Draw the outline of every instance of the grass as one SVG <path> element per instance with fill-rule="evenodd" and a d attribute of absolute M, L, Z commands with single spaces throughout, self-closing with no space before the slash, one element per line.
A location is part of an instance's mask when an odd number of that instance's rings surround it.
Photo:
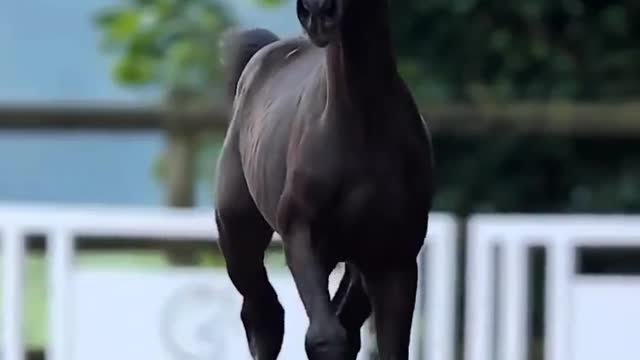
<path fill-rule="evenodd" d="M 30 256 L 27 261 L 26 268 L 26 291 L 25 300 L 26 298 L 25 309 L 26 341 L 29 348 L 39 347 L 43 345 L 46 339 L 46 303 L 42 300 L 46 299 L 46 265 L 41 256 Z"/>
<path fill-rule="evenodd" d="M 43 255 L 33 254 L 28 257 L 26 264 L 25 325 L 25 335 L 28 349 L 42 349 L 47 341 L 47 274 L 47 264 Z M 76 258 L 76 265 L 86 267 L 143 269 L 166 268 L 171 266 L 162 252 L 145 250 L 137 252 L 82 252 Z M 280 251 L 273 250 L 267 253 L 265 262 L 270 269 L 278 270 L 284 268 L 284 259 Z M 217 254 L 207 254 L 202 257 L 201 265 L 209 267 L 221 267 L 224 263 L 222 257 Z M 2 296 L 0 288 L 0 302 L 2 302 Z"/>

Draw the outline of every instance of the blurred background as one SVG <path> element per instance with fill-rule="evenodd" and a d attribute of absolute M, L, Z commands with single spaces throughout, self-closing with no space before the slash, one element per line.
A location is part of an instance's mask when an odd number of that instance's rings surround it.
<path fill-rule="evenodd" d="M 227 123 L 222 103 L 224 87 L 217 46 L 220 33 L 231 26 L 268 28 L 283 37 L 300 34 L 293 0 L 91 0 L 75 1 L 34 0 L 7 2 L 0 12 L 0 205 L 7 207 L 36 203 L 56 207 L 179 208 L 207 211 L 212 207 L 215 166 Z M 401 71 L 433 131 L 439 190 L 434 209 L 463 219 L 475 213 L 577 214 L 635 214 L 640 207 L 640 2 L 631 0 L 514 0 L 507 2 L 488 0 L 391 0 L 394 43 Z M 149 244 L 106 237 L 76 244 L 75 263 L 95 269 L 222 268 L 222 259 L 212 244 L 181 241 Z M 25 265 L 24 327 L 21 331 L 29 359 L 42 359 L 49 339 L 47 234 L 35 232 L 26 235 L 28 255 Z M 534 249 L 532 256 L 532 317 L 530 358 L 542 359 L 545 249 Z M 640 275 L 640 260 L 634 250 L 592 252 L 584 256 L 584 266 L 594 273 L 614 271 Z M 271 268 L 285 270 L 278 248 L 268 258 Z M 462 310 L 464 297 L 463 279 L 457 282 L 456 305 Z M 461 343 L 463 316 L 459 316 L 456 343 Z M 464 229 L 461 225 L 460 245 L 465 245 Z M 135 322 L 135 313 L 122 315 Z"/>

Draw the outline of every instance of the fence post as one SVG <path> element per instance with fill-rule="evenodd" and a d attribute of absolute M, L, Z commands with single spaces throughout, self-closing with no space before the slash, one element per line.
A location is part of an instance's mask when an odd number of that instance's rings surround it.
<path fill-rule="evenodd" d="M 496 234 L 488 233 L 479 223 L 479 217 L 470 217 L 467 223 L 467 246 L 466 285 L 465 323 L 464 336 L 465 342 L 463 359 L 468 360 L 490 360 L 495 358 L 492 339 L 495 335 L 493 321 L 494 287 L 492 255 L 493 238 Z"/>
<path fill-rule="evenodd" d="M 61 229 L 57 229 L 49 236 L 47 245 L 48 269 L 48 290 L 49 294 L 48 311 L 49 322 L 48 341 L 46 354 L 47 360 L 67 360 L 71 358 L 69 343 L 71 339 L 69 328 L 71 319 L 70 314 L 70 300 L 72 297 L 71 275 L 74 257 L 74 240 L 68 230 Z"/>
<path fill-rule="evenodd" d="M 498 358 L 502 360 L 510 360 L 525 359 L 527 354 L 528 296 L 528 247 L 518 242 L 505 240 L 502 247 L 501 260 L 502 264 L 500 268 L 499 281 L 501 299 L 502 313 L 499 335 L 500 343 Z"/>
<path fill-rule="evenodd" d="M 195 164 L 196 143 L 194 135 L 188 132 L 181 132 L 170 130 L 168 136 L 167 160 L 168 178 L 168 205 L 178 207 L 190 207 L 194 205 L 195 192 L 194 189 Z"/>
<path fill-rule="evenodd" d="M 425 340 L 428 346 L 424 351 L 425 359 L 443 360 L 454 359 L 456 340 L 455 326 L 456 322 L 456 292 L 455 288 L 457 277 L 457 236 L 449 237 L 442 233 L 432 235 L 434 241 L 429 242 L 424 266 L 426 273 L 425 279 L 428 286 L 423 286 L 423 293 L 428 323 Z M 447 231 L 455 232 L 457 224 L 448 227 Z"/>
<path fill-rule="evenodd" d="M 167 161 L 168 177 L 168 205 L 174 207 L 186 208 L 195 206 L 195 160 L 197 148 L 196 137 L 192 132 L 170 129 L 168 135 Z M 168 260 L 173 264 L 182 265 L 192 265 L 197 263 L 197 257 L 194 249 L 176 248 L 169 248 L 167 251 Z"/>
<path fill-rule="evenodd" d="M 24 325 L 24 271 L 26 254 L 24 237 L 17 228 L 5 228 L 0 235 L 3 255 L 2 272 L 3 299 L 2 308 L 2 358 L 5 360 L 23 360 L 25 356 Z"/>
<path fill-rule="evenodd" d="M 570 354 L 569 350 L 570 346 L 570 329 L 565 326 L 570 322 L 566 318 L 571 315 L 569 305 L 572 301 L 567 297 L 572 293 L 569 291 L 571 275 L 575 268 L 576 263 L 575 254 L 575 250 L 568 245 L 553 238 L 548 247 L 548 251 L 546 275 L 547 283 L 546 308 L 545 358 L 549 360 L 558 360 L 567 359 Z"/>
<path fill-rule="evenodd" d="M 195 206 L 195 174 L 197 146 L 197 133 L 186 124 L 184 113 L 185 106 L 181 100 L 173 96 L 168 100 L 172 111 L 166 112 L 167 134 L 167 142 L 166 157 L 168 193 L 167 200 L 168 206 L 187 208 Z M 168 248 L 167 253 L 168 260 L 173 264 L 190 265 L 197 263 L 196 253 L 191 249 L 176 249 Z"/>

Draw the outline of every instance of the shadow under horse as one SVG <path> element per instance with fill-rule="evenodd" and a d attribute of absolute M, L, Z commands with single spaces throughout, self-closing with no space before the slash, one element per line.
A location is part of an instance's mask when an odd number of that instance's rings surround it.
<path fill-rule="evenodd" d="M 219 161 L 215 205 L 221 247 L 231 281 L 243 297 L 241 316 L 253 359 L 274 360 L 280 352 L 284 331 L 284 311 L 270 282 L 263 261 L 265 252 L 275 230 L 282 236 L 287 263 L 309 319 L 305 342 L 306 355 L 312 360 L 354 360 L 361 346 L 360 328 L 373 311 L 379 352 L 383 360 L 404 360 L 408 358 L 411 327 L 417 288 L 417 257 L 426 235 L 434 190 L 431 136 L 408 88 L 398 72 L 392 44 L 387 0 L 297 0 L 297 16 L 307 35 L 283 40 L 265 29 L 237 30 L 227 32 L 222 48 L 229 78 L 229 92 L 232 102 L 232 116 Z M 346 272 L 332 300 L 328 290 L 328 275 L 340 261 L 346 263 Z"/>

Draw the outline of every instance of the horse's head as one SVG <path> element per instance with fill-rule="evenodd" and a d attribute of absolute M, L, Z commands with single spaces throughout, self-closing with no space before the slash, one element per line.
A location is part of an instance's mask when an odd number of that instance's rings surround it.
<path fill-rule="evenodd" d="M 323 47 L 327 46 L 335 37 L 338 33 L 341 21 L 345 10 L 346 4 L 349 0 L 297 0 L 297 15 L 302 26 L 312 41 L 316 46 Z"/>

